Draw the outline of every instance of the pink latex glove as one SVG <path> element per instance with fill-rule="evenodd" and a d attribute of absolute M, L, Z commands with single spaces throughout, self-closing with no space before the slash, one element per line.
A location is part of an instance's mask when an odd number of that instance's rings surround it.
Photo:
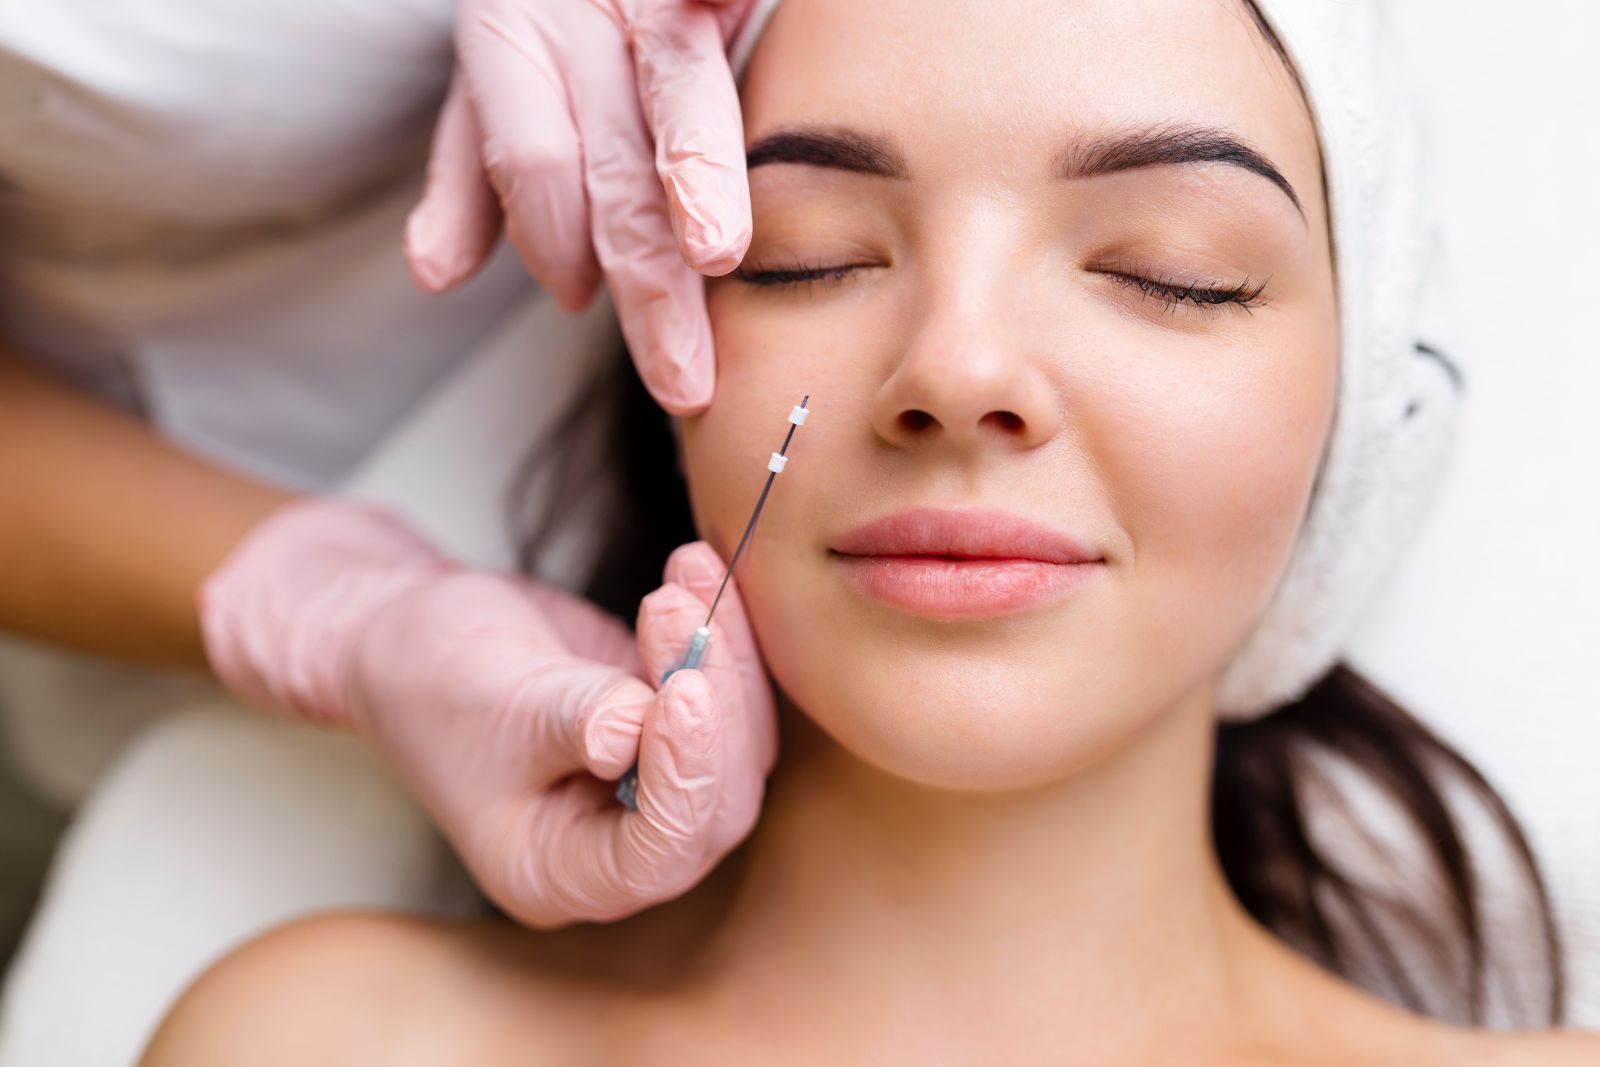
<path fill-rule="evenodd" d="M 457 68 L 435 134 L 425 193 L 406 224 L 406 257 L 423 288 L 441 292 L 471 276 L 485 261 L 503 228 L 535 279 L 570 311 L 588 304 L 604 274 L 642 380 L 660 404 L 675 415 L 699 412 L 711 401 L 716 373 L 700 272 L 718 276 L 738 266 L 751 240 L 751 214 L 739 104 L 725 49 L 753 0 L 458 0 L 456 22 Z"/>
<path fill-rule="evenodd" d="M 658 691 L 643 678 L 659 678 L 686 646 L 720 580 L 722 563 L 704 542 L 683 546 L 668 561 L 665 584 L 640 606 L 637 644 L 625 626 L 586 602 L 515 575 L 475 571 L 450 563 L 398 520 L 375 506 L 307 498 L 282 508 L 251 532 L 203 585 L 199 597 L 206 649 L 219 678 L 251 702 L 361 733 L 389 758 L 442 828 L 487 896 L 518 921 L 542 928 L 622 917 L 679 895 L 694 885 L 753 828 L 778 746 L 772 697 L 737 592 L 729 582 L 702 670 L 679 671 Z M 613 799 L 614 783 L 637 758 L 640 764 L 639 810 L 631 813 Z"/>

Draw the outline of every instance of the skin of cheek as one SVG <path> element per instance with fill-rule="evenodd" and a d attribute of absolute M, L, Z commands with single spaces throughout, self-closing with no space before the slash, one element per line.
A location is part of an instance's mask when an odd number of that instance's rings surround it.
<path fill-rule="evenodd" d="M 1230 349 L 1163 341 L 1157 358 L 1094 361 L 1098 376 L 1082 386 L 1095 397 L 1084 404 L 1083 431 L 1103 471 L 1120 519 L 1133 538 L 1134 558 L 1123 590 L 1121 647 L 1112 654 L 1131 666 L 1132 702 L 1158 708 L 1170 705 L 1195 688 L 1212 682 L 1250 634 L 1276 587 L 1297 540 L 1331 420 L 1337 381 L 1337 329 L 1328 321 L 1326 329 L 1258 328 Z"/>
<path fill-rule="evenodd" d="M 997 465 L 970 504 L 1004 506 L 1118 535 L 1108 541 L 1114 566 L 1055 608 L 996 621 L 951 626 L 905 616 L 852 594 L 825 553 L 828 537 L 891 509 L 950 496 L 922 488 L 867 422 L 872 397 L 894 364 L 894 346 L 904 327 L 893 314 L 832 304 L 811 315 L 804 304 L 756 303 L 724 282 L 712 285 L 711 309 L 720 366 L 717 400 L 704 415 L 682 422 L 684 457 L 697 526 L 725 559 L 733 551 L 765 477 L 765 457 L 781 443 L 788 408 L 809 390 L 814 414 L 797 436 L 737 577 L 766 664 L 779 687 L 845 749 L 889 774 L 935 787 L 978 790 L 1022 789 L 1058 779 L 1094 761 L 1220 672 L 1267 602 L 1295 541 L 1333 407 L 1337 353 L 1335 329 L 1307 329 L 1305 316 L 1237 335 L 1237 344 L 1166 330 L 1101 308 L 1069 315 L 1077 354 L 1060 384 L 1069 411 L 1062 441 Z"/>

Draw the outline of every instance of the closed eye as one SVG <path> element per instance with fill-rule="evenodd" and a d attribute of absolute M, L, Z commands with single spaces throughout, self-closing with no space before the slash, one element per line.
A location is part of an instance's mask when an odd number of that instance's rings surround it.
<path fill-rule="evenodd" d="M 1225 305 L 1234 305 L 1247 311 L 1266 304 L 1261 297 L 1271 277 L 1254 284 L 1248 277 L 1239 284 L 1220 287 L 1199 282 L 1187 283 L 1168 277 L 1154 278 L 1117 271 L 1105 273 L 1120 284 L 1136 289 L 1145 297 L 1155 297 L 1170 309 L 1186 305 L 1206 313 L 1217 313 Z M 841 264 L 821 266 L 797 263 L 780 267 L 740 269 L 736 276 L 745 283 L 759 287 L 810 287 L 820 283 L 825 287 L 839 284 L 858 272 L 870 268 L 870 264 Z"/>
<path fill-rule="evenodd" d="M 760 287 L 795 286 L 820 282 L 825 284 L 841 282 L 855 272 L 867 268 L 868 264 L 845 264 L 826 266 L 816 266 L 796 263 L 769 269 L 746 269 L 741 267 L 736 273 L 739 279 L 749 284 Z"/>
<path fill-rule="evenodd" d="M 1190 305 L 1204 312 L 1216 312 L 1221 310 L 1223 305 L 1233 304 L 1253 314 L 1250 309 L 1267 304 L 1261 297 L 1271 276 L 1258 283 L 1252 283 L 1248 277 L 1238 285 L 1219 287 L 1198 283 L 1184 283 L 1168 277 L 1157 279 L 1114 271 L 1107 275 L 1122 284 L 1138 290 L 1145 296 L 1154 296 L 1173 309 L 1183 305 Z"/>

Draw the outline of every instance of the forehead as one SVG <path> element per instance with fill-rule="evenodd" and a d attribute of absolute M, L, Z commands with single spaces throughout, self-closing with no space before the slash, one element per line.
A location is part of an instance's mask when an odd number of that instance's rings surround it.
<path fill-rule="evenodd" d="M 1036 168 L 1069 137 L 1110 129 L 1189 122 L 1221 127 L 1261 149 L 1309 199 L 1320 200 L 1320 159 L 1313 120 L 1293 79 L 1240 0 L 787 0 L 778 9 L 752 58 L 742 93 L 746 120 L 752 140 L 777 127 L 818 123 L 841 124 L 892 137 L 904 150 L 912 165 L 981 155 L 988 162 Z"/>

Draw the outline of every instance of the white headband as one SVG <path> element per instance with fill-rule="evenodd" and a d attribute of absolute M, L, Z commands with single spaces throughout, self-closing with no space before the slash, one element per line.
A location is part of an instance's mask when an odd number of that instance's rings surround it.
<path fill-rule="evenodd" d="M 1224 672 L 1218 712 L 1232 722 L 1256 718 L 1300 697 L 1333 666 L 1368 608 L 1421 528 L 1452 455 L 1462 381 L 1452 353 L 1438 242 L 1412 100 L 1377 0 L 1255 0 L 1297 67 L 1320 135 L 1338 279 L 1341 333 L 1340 381 L 1334 425 L 1305 526 L 1265 616 Z M 730 48 L 730 59 L 739 77 L 779 0 L 758 0 Z"/>

